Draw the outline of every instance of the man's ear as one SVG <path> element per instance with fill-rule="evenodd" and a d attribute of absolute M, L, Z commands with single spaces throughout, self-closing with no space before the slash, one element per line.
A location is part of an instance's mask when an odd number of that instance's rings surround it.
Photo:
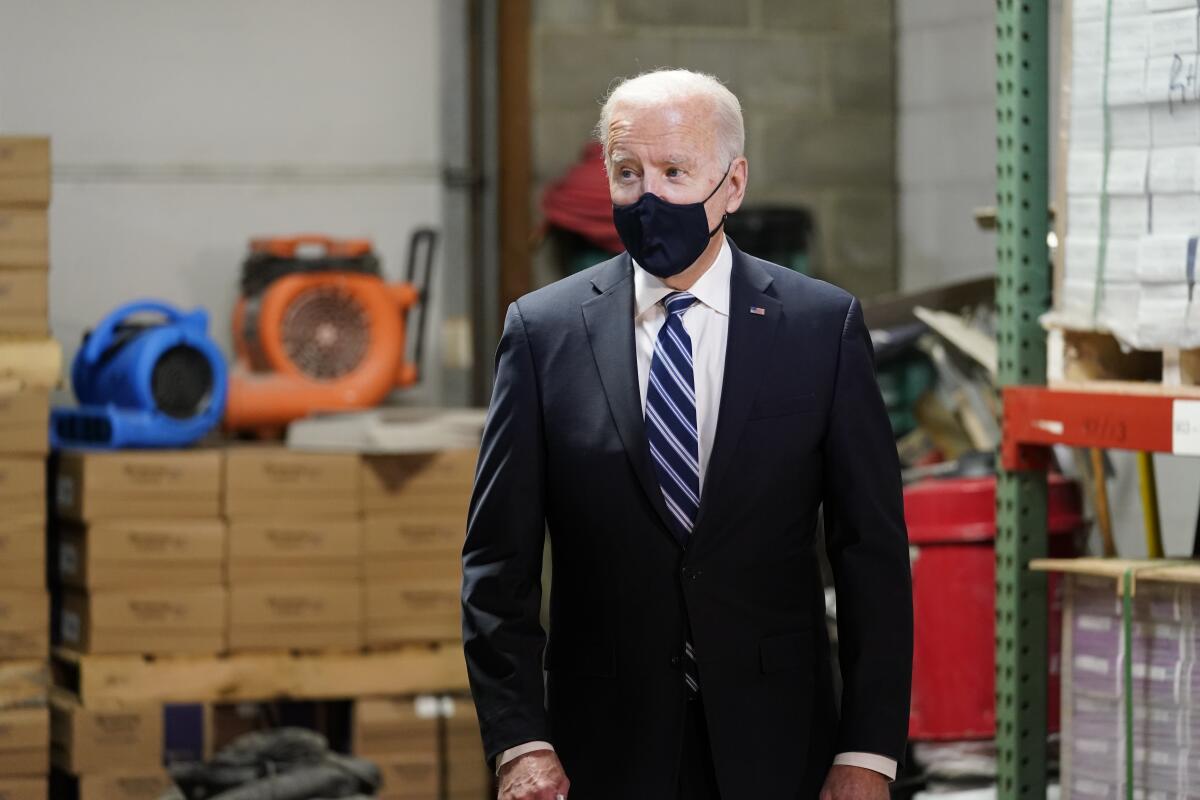
<path fill-rule="evenodd" d="M 739 156 L 730 167 L 729 179 L 730 191 L 727 198 L 725 212 L 730 213 L 736 212 L 743 202 L 747 186 L 748 176 L 748 162 L 744 156 Z"/>

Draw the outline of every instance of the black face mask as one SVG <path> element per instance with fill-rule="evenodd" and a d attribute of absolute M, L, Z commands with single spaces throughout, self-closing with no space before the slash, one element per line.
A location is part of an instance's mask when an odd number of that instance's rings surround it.
<path fill-rule="evenodd" d="M 727 216 L 723 214 L 722 219 L 712 231 L 708 231 L 705 204 L 722 185 L 732 165 L 730 165 L 722 179 L 703 201 L 686 204 L 670 203 L 651 193 L 644 193 L 635 203 L 613 207 L 613 220 L 620 239 L 633 259 L 646 271 L 660 278 L 671 277 L 683 271 L 696 261 L 706 248 L 710 239 L 721 229 Z"/>

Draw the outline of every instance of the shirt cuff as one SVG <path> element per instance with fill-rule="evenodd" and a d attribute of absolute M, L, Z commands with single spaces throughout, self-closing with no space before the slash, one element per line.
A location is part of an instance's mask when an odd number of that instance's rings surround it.
<path fill-rule="evenodd" d="M 519 757 L 528 753 L 543 750 L 555 751 L 553 747 L 550 743 L 542 741 L 531 741 L 502 751 L 496 761 L 496 773 L 499 774 L 500 769 L 506 764 Z"/>
<path fill-rule="evenodd" d="M 890 781 L 895 780 L 898 767 L 898 762 L 890 758 L 870 753 L 856 752 L 839 753 L 834 760 L 834 765 L 853 766 L 872 770 L 885 776 Z"/>

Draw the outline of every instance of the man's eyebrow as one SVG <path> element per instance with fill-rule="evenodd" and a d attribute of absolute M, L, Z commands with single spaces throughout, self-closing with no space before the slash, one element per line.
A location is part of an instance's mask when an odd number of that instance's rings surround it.
<path fill-rule="evenodd" d="M 663 160 L 665 163 L 673 165 L 687 165 L 692 163 L 692 159 L 687 156 L 675 154 L 668 154 Z"/>

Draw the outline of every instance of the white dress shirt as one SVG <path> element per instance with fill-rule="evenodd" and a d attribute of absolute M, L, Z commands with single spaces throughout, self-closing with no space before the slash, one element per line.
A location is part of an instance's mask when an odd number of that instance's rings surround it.
<path fill-rule="evenodd" d="M 727 239 L 710 267 L 687 291 L 699 301 L 683 313 L 682 323 L 692 341 L 699 451 L 700 486 L 702 491 L 717 425 L 723 383 L 729 314 L 732 255 Z M 634 263 L 634 308 L 635 346 L 641 401 L 644 415 L 649 374 L 658 333 L 666 318 L 666 311 L 661 301 L 675 290 Z M 862 767 L 881 773 L 890 780 L 895 778 L 898 764 L 893 759 L 871 753 L 847 752 L 836 755 L 834 764 Z M 497 769 L 520 755 L 539 750 L 554 750 L 548 742 L 534 741 L 503 751 L 497 761 Z M 614 743 L 613 754 L 619 753 L 619 744 Z"/>

